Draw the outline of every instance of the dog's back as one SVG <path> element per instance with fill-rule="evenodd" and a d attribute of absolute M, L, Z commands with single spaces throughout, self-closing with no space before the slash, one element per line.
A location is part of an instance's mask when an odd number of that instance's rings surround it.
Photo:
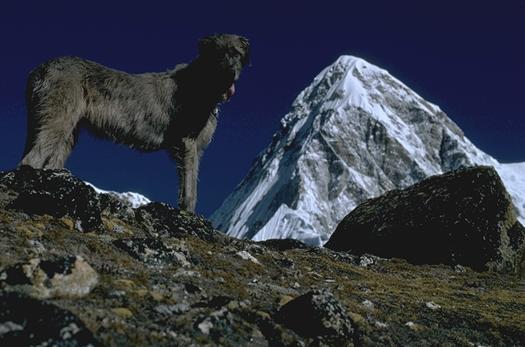
<path fill-rule="evenodd" d="M 98 63 L 75 57 L 62 57 L 41 64 L 30 73 L 27 86 L 28 134 L 22 163 L 37 167 L 49 167 L 58 168 L 63 166 L 63 160 L 55 161 L 51 166 L 45 157 L 46 147 L 64 147 L 64 154 L 75 142 L 75 131 L 80 121 L 96 134 L 144 151 L 158 150 L 164 141 L 164 134 L 169 125 L 172 100 L 175 89 L 175 83 L 172 77 L 175 71 L 163 73 L 148 73 L 134 75 L 108 68 Z M 36 151 L 31 150 L 38 146 Z"/>

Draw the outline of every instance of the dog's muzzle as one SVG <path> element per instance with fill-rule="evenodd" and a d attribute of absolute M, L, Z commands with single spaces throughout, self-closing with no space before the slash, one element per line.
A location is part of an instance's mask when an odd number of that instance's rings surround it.
<path fill-rule="evenodd" d="M 224 72 L 226 76 L 223 80 L 231 80 L 232 82 L 231 84 L 222 95 L 222 97 L 223 101 L 227 101 L 231 99 L 235 93 L 236 89 L 235 88 L 235 83 L 239 77 L 240 73 L 240 71 L 233 69 L 232 69 L 228 64 L 229 68 L 226 68 Z"/>
<path fill-rule="evenodd" d="M 232 83 L 232 84 L 228 89 L 223 95 L 223 99 L 224 101 L 228 101 L 235 93 L 235 83 Z"/>

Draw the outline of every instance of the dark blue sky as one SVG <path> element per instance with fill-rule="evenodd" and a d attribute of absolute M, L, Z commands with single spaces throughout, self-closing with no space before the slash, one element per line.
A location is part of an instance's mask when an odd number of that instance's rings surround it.
<path fill-rule="evenodd" d="M 62 55 L 75 55 L 132 73 L 167 70 L 178 63 L 190 61 L 196 54 L 197 39 L 208 34 L 224 32 L 243 34 L 252 42 L 252 66 L 245 71 L 237 85 L 237 94 L 223 107 L 217 132 L 202 161 L 197 212 L 207 215 L 214 211 L 244 176 L 256 155 L 265 148 L 296 95 L 309 84 L 316 74 L 342 54 L 356 55 L 386 69 L 428 100 L 439 105 L 465 132 L 478 147 L 504 162 L 525 161 L 525 1 L 520 1 L 285 1 L 143 1 L 141 5 L 126 1 L 57 1 L 3 1 L 0 8 L 0 171 L 14 168 L 21 156 L 25 139 L 25 120 L 24 89 L 28 72 L 42 61 Z M 106 189 L 138 191 L 156 200 L 176 203 L 177 184 L 175 167 L 165 153 L 142 154 L 83 133 L 66 166 L 78 176 Z"/>

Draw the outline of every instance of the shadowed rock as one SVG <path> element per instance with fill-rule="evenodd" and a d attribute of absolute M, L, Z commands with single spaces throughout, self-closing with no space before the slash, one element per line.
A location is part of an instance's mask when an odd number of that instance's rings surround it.
<path fill-rule="evenodd" d="M 261 244 L 269 248 L 270 248 L 281 251 L 289 250 L 294 249 L 307 249 L 311 247 L 302 242 L 298 240 L 292 239 L 268 239 L 270 240 L 261 241 L 260 244 Z"/>
<path fill-rule="evenodd" d="M 16 170 L 0 174 L 0 183 L 7 186 L 19 194 L 17 198 L 9 204 L 8 208 L 22 211 L 29 214 L 41 215 L 46 214 L 56 217 L 62 217 L 68 215 L 74 219 L 79 220 L 83 229 L 95 229 L 101 225 L 100 215 L 102 210 L 99 197 L 95 190 L 79 179 L 73 176 L 66 170 L 37 170 L 27 166 L 22 166 Z"/>
<path fill-rule="evenodd" d="M 210 222 L 196 216 L 192 213 L 172 207 L 164 203 L 153 202 L 146 205 L 142 206 L 135 210 L 136 219 L 141 225 L 144 228 L 152 233 L 167 233 L 174 236 L 181 235 L 190 235 L 205 239 L 210 241 L 217 237 L 223 236 L 215 231 L 212 227 Z"/>
<path fill-rule="evenodd" d="M 452 172 L 438 176 L 434 176 L 404 190 L 394 190 L 374 199 L 369 200 L 357 207 L 341 222 L 325 247 L 335 250 L 351 251 L 356 254 L 370 253 L 383 257 L 399 257 L 418 264 L 459 264 L 469 266 L 476 270 L 494 270 L 504 272 L 519 273 L 524 252 L 524 229 L 517 221 L 514 206 L 497 173 L 490 167 L 477 167 Z"/>
<path fill-rule="evenodd" d="M 276 314 L 276 321 L 291 329 L 301 336 L 320 340 L 331 345 L 346 346 L 350 346 L 352 341 L 353 330 L 350 319 L 346 311 L 329 290 L 315 290 L 307 293 L 285 304 Z"/>
<path fill-rule="evenodd" d="M 123 250 L 133 257 L 149 265 L 156 266 L 166 264 L 185 266 L 189 266 L 190 265 L 186 258 L 188 252 L 183 245 L 167 245 L 157 238 L 132 238 L 130 239 L 120 239 L 113 242 L 115 246 Z"/>
<path fill-rule="evenodd" d="M 68 347 L 93 347 L 102 346 L 93 336 L 91 332 L 87 329 L 83 322 L 70 312 L 47 302 L 26 297 L 18 293 L 8 293 L 4 292 L 0 294 L 0 346 L 45 346 Z"/>

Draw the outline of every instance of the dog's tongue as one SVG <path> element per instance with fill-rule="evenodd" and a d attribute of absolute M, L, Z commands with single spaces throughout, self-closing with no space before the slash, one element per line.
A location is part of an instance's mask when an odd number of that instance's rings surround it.
<path fill-rule="evenodd" d="M 229 100 L 235 93 L 235 84 L 232 84 L 229 88 L 226 93 L 226 99 Z"/>

